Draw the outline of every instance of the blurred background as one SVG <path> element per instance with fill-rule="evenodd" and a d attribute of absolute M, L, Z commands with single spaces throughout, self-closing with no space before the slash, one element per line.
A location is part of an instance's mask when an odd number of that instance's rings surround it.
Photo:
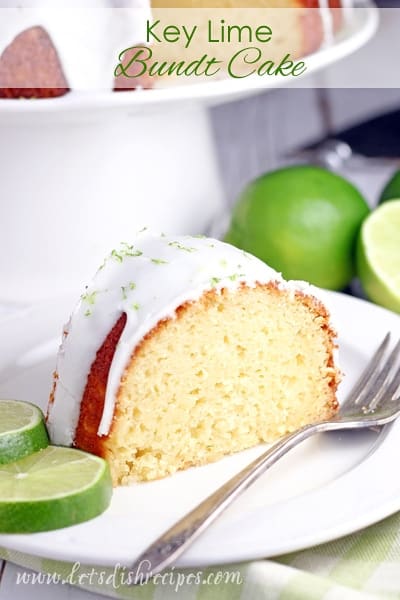
<path fill-rule="evenodd" d="M 336 161 L 330 165 L 340 170 L 359 186 L 372 204 L 391 172 L 396 169 L 400 159 L 400 118 L 396 112 L 400 107 L 400 75 L 397 64 L 400 53 L 400 11 L 380 11 L 380 20 L 378 30 L 372 39 L 361 49 L 340 61 L 309 77 L 310 88 L 297 89 L 293 86 L 265 92 L 247 99 L 222 105 L 212 109 L 212 119 L 223 183 L 228 201 L 232 203 L 245 183 L 269 169 L 306 157 L 298 153 L 299 149 L 312 145 L 317 145 L 328 139 L 342 139 L 350 144 L 354 153 L 376 158 L 365 163 L 358 157 Z M 372 68 L 384 86 L 391 82 L 392 87 L 384 87 L 352 89 L 354 74 L 365 72 Z M 381 8 L 400 8 L 400 2 L 395 0 L 381 0 L 375 3 Z M 320 153 L 306 156 L 319 162 Z"/>
<path fill-rule="evenodd" d="M 9 201 L 0 203 L 0 279 L 7 282 L 0 290 L 0 301 L 14 303 L 25 297 L 25 287 L 29 286 L 31 302 L 80 290 L 112 247 L 146 225 L 156 230 L 178 233 L 209 233 L 222 238 L 225 232 L 231 208 L 251 179 L 285 165 L 299 163 L 318 164 L 338 172 L 357 186 L 372 207 L 376 203 L 382 189 L 400 163 L 400 75 L 398 67 L 400 52 L 400 11 L 391 9 L 400 5 L 392 0 L 378 0 L 379 16 L 372 0 L 356 0 L 355 5 L 361 9 L 335 37 L 333 44 L 324 44 L 306 60 L 314 61 L 305 77 L 284 87 L 273 87 L 288 81 L 271 80 L 264 91 L 250 85 L 234 90 L 222 81 L 215 83 L 214 93 L 208 87 L 173 86 L 169 89 L 93 96 L 72 92 L 61 98 L 26 103 L 4 99 L 0 105 L 0 133 L 6 143 L 0 144 L 0 157 L 3 197 Z M 167 92 L 163 100 L 153 101 L 160 91 Z M 8 260 L 9 248 L 13 248 L 12 259 Z"/>

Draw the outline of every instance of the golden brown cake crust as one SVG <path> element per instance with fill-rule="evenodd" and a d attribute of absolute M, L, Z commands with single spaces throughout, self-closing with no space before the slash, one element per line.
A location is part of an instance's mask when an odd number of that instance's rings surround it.
<path fill-rule="evenodd" d="M 50 37 L 43 27 L 37 26 L 21 32 L 4 51 L 0 58 L 0 98 L 51 98 L 63 95 L 69 91 L 68 85 L 56 50 Z M 26 82 L 35 82 L 35 87 L 26 87 Z"/>
<path fill-rule="evenodd" d="M 80 408 L 80 413 L 77 428 L 75 434 L 74 445 L 89 452 L 102 456 L 102 439 L 97 434 L 103 410 L 108 376 L 115 350 L 126 323 L 126 314 L 123 313 L 116 323 L 97 353 L 88 376 L 87 381 Z"/>
<path fill-rule="evenodd" d="M 108 436 L 98 436 L 97 432 L 103 410 L 108 375 L 115 349 L 126 322 L 126 315 L 123 313 L 97 353 L 96 358 L 91 367 L 82 401 L 78 425 L 75 437 L 74 446 L 106 458 L 110 451 L 106 443 L 112 436 L 115 425 L 123 416 L 119 409 L 119 399 L 121 388 L 118 394 L 114 414 L 113 422 Z M 337 388 L 340 381 L 340 374 L 336 368 L 334 362 L 335 339 L 336 333 L 330 325 L 329 314 L 324 305 L 316 298 L 297 291 L 295 294 L 296 298 L 321 320 L 321 328 L 326 334 L 326 350 L 328 358 L 327 368 L 331 371 L 329 380 L 330 396 L 328 403 L 328 410 L 329 416 L 333 416 L 338 410 L 338 403 L 336 397 Z M 135 359 L 149 341 L 168 325 L 169 319 L 163 319 L 142 340 L 140 344 L 134 350 L 126 370 L 127 371 L 134 365 Z M 201 300 L 205 308 L 215 303 L 216 292 L 212 290 L 204 293 Z M 264 285 L 258 284 L 257 288 L 264 288 L 274 295 L 282 294 L 276 283 L 272 282 Z M 193 303 L 187 302 L 176 309 L 176 320 L 182 318 Z"/>

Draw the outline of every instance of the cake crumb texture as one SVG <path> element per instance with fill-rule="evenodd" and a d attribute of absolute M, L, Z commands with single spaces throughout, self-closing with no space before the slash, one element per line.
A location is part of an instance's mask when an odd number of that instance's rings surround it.
<path fill-rule="evenodd" d="M 177 309 L 175 318 L 165 319 L 152 329 L 135 349 L 121 381 L 111 430 L 107 436 L 99 437 L 95 432 L 98 421 L 92 413 L 101 414 L 105 391 L 104 372 L 97 361 L 105 361 L 104 348 L 112 353 L 118 341 L 115 330 L 110 334 L 114 341 L 106 340 L 92 367 L 81 408 L 75 445 L 101 455 L 110 463 L 114 485 L 161 478 L 194 465 L 201 465 L 263 442 L 270 442 L 308 423 L 332 417 L 337 410 L 336 392 L 339 376 L 333 358 L 335 332 L 330 327 L 328 313 L 320 301 L 300 291 L 291 292 L 271 283 L 248 288 L 244 283 L 237 291 L 223 289 L 206 291 L 198 302 L 188 302 Z"/>

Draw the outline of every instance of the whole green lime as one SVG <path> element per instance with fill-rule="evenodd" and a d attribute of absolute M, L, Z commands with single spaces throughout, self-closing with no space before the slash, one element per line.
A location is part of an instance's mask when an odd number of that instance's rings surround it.
<path fill-rule="evenodd" d="M 387 183 L 381 193 L 378 204 L 380 204 L 389 200 L 400 199 L 400 170 L 397 170 L 391 178 Z"/>
<path fill-rule="evenodd" d="M 366 201 L 356 188 L 341 176 L 316 166 L 302 165 L 284 168 L 266 174 L 252 182 L 244 191 L 234 209 L 226 241 L 255 255 L 283 274 L 286 279 L 302 279 L 321 287 L 336 290 L 342 289 L 350 282 L 355 270 L 355 249 L 357 237 L 361 224 L 369 211 Z"/>

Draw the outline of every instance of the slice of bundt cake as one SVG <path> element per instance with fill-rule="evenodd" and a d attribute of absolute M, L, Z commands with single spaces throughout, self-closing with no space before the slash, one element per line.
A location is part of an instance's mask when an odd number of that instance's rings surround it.
<path fill-rule="evenodd" d="M 334 362 L 335 334 L 330 324 L 328 312 L 315 289 L 302 282 L 285 282 L 279 274 L 254 257 L 227 244 L 207 238 L 154 236 L 145 231 L 139 234 L 133 245 L 126 244 L 111 253 L 76 307 L 66 329 L 58 358 L 54 387 L 49 406 L 48 425 L 54 443 L 75 446 L 102 456 L 110 463 L 114 484 L 159 478 L 190 466 L 203 464 L 262 442 L 269 442 L 307 423 L 332 417 L 338 406 L 335 395 L 339 373 Z"/>

